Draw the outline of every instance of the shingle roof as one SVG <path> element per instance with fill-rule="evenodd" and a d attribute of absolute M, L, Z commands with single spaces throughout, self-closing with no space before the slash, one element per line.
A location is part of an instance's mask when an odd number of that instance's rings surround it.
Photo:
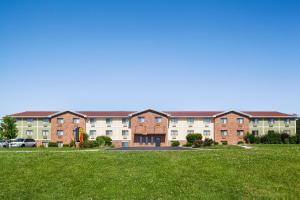
<path fill-rule="evenodd" d="M 57 113 L 57 111 L 24 111 L 26 112 L 21 112 L 10 115 L 10 116 L 19 117 L 46 117 L 55 113 Z"/>
<path fill-rule="evenodd" d="M 283 113 L 275 111 L 243 111 L 243 112 L 248 114 L 254 117 L 291 117 L 295 115 Z"/>
<path fill-rule="evenodd" d="M 171 116 L 178 117 L 183 117 L 187 116 L 194 117 L 211 117 L 215 115 L 216 114 L 221 113 L 221 111 L 163 111 L 166 113 L 170 114 Z"/>
<path fill-rule="evenodd" d="M 116 116 L 125 117 L 132 113 L 136 112 L 134 111 L 79 111 L 77 112 L 85 115 L 88 116 L 92 117 L 91 116 L 97 117 L 95 116 L 108 116 L 106 117 L 112 116 Z"/>

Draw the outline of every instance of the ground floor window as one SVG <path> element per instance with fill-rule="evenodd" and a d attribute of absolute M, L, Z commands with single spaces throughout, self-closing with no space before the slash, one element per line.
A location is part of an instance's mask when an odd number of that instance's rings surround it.
<path fill-rule="evenodd" d="M 26 130 L 26 135 L 28 136 L 32 136 L 33 131 L 31 130 Z"/>
<path fill-rule="evenodd" d="M 165 143 L 165 134 L 149 135 L 135 134 L 134 137 L 134 143 L 146 144 L 146 145 L 150 143 L 153 144 L 155 143 L 157 137 L 159 137 L 161 143 Z"/>
<path fill-rule="evenodd" d="M 207 137 L 210 136 L 210 130 L 204 130 L 203 135 Z"/>
<path fill-rule="evenodd" d="M 172 139 L 176 139 L 178 135 L 178 130 L 171 130 L 171 135 Z"/>
<path fill-rule="evenodd" d="M 252 133 L 252 135 L 257 136 L 259 135 L 259 131 L 257 130 L 253 130 Z"/>
<path fill-rule="evenodd" d="M 222 137 L 226 137 L 228 135 L 228 131 L 226 130 L 221 130 L 221 135 Z"/>
<path fill-rule="evenodd" d="M 238 130 L 237 132 L 237 136 L 242 137 L 244 135 L 244 131 L 242 130 Z"/>
<path fill-rule="evenodd" d="M 90 130 L 89 137 L 90 135 L 90 139 L 95 139 L 96 134 L 96 130 Z"/>

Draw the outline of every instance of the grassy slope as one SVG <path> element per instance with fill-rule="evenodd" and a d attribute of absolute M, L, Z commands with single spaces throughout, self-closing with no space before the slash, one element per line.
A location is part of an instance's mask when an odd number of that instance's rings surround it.
<path fill-rule="evenodd" d="M 277 198 L 300 199 L 300 145 L 259 145 L 254 149 L 248 150 L 232 148 L 194 151 L 149 151 L 139 152 L 135 151 L 125 152 L 108 151 L 94 152 L 70 152 L 66 153 L 48 152 L 19 153 L 15 152 L 0 152 L 0 199 L 200 199 L 228 199 Z"/>

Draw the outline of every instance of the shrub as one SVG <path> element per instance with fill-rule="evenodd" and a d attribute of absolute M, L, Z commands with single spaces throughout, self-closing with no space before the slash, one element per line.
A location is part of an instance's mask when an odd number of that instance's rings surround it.
<path fill-rule="evenodd" d="M 75 141 L 73 140 L 72 139 L 69 145 L 69 147 L 76 147 Z"/>
<path fill-rule="evenodd" d="M 253 134 L 247 133 L 245 137 L 244 136 L 244 140 L 247 142 L 245 143 L 252 144 L 256 142 L 256 138 Z"/>
<path fill-rule="evenodd" d="M 273 131 L 268 131 L 268 134 L 266 135 L 267 139 L 267 143 L 270 144 L 281 144 L 281 138 L 280 134 Z"/>
<path fill-rule="evenodd" d="M 106 136 L 99 136 L 97 137 L 96 138 L 96 142 L 97 140 L 98 144 L 102 146 L 103 145 L 107 146 L 111 146 L 112 144 L 112 139 L 110 137 Z"/>
<path fill-rule="evenodd" d="M 205 139 L 203 143 L 203 146 L 211 146 L 214 142 L 212 139 L 206 138 Z"/>
<path fill-rule="evenodd" d="M 189 134 L 186 136 L 186 140 L 191 143 L 192 143 L 197 140 L 202 140 L 202 135 L 201 134 L 193 133 L 194 134 Z"/>
<path fill-rule="evenodd" d="M 194 148 L 198 148 L 203 146 L 203 141 L 201 140 L 195 140 L 193 143 L 192 147 Z"/>
<path fill-rule="evenodd" d="M 214 145 L 218 145 L 219 143 L 215 141 L 214 140 Z"/>
<path fill-rule="evenodd" d="M 89 148 L 89 142 L 87 141 L 83 141 L 85 142 L 80 142 L 79 144 L 79 148 Z"/>
<path fill-rule="evenodd" d="M 238 141 L 237 144 L 244 144 L 244 142 L 242 141 Z"/>
<path fill-rule="evenodd" d="M 86 141 L 88 141 L 88 134 L 87 133 L 83 133 L 83 139 L 84 143 Z"/>
<path fill-rule="evenodd" d="M 289 134 L 285 133 L 283 133 L 279 136 L 281 137 L 281 142 L 285 144 L 288 144 L 289 142 L 289 136 L 290 138 Z"/>
<path fill-rule="evenodd" d="M 99 147 L 99 143 L 97 141 L 93 140 L 92 141 L 88 141 L 89 145 L 89 148 L 92 148 Z"/>
<path fill-rule="evenodd" d="M 178 141 L 172 141 L 171 144 L 171 146 L 176 147 L 180 145 L 180 142 Z"/>
<path fill-rule="evenodd" d="M 188 147 L 191 147 L 193 144 L 189 142 L 185 142 L 187 143 L 182 146 Z"/>
<path fill-rule="evenodd" d="M 63 144 L 63 147 L 70 147 L 70 145 L 68 144 Z"/>
<path fill-rule="evenodd" d="M 228 143 L 228 141 L 221 141 L 222 145 L 227 145 Z"/>
<path fill-rule="evenodd" d="M 292 144 L 297 144 L 297 136 L 290 136 L 289 139 L 289 143 Z"/>
<path fill-rule="evenodd" d="M 55 142 L 49 142 L 48 145 L 48 147 L 58 147 L 58 144 Z"/>

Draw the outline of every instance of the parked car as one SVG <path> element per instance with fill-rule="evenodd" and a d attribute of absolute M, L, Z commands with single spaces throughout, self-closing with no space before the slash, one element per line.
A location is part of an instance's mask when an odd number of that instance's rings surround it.
<path fill-rule="evenodd" d="M 9 143 L 9 147 L 36 147 L 36 143 L 34 139 L 29 139 L 17 138 L 19 139 L 11 140 Z"/>
<path fill-rule="evenodd" d="M 8 147 L 8 141 L 4 140 L 0 140 L 0 148 L 4 148 Z"/>

